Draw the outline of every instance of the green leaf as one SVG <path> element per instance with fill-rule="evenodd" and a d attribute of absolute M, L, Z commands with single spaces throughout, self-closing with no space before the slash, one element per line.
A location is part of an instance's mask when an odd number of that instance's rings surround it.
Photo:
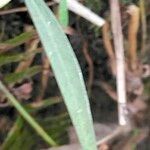
<path fill-rule="evenodd" d="M 59 4 L 59 19 L 60 23 L 63 27 L 67 27 L 68 26 L 69 18 L 67 6 L 67 0 L 61 0 Z"/>
<path fill-rule="evenodd" d="M 33 134 L 35 135 L 34 131 L 32 134 L 28 128 L 24 120 L 19 114 L 12 128 L 10 130 L 2 146 L 2 149 L 5 150 L 12 150 L 12 147 L 14 147 L 14 150 L 20 150 L 19 146 L 18 145 L 18 141 L 20 146 L 25 145 L 25 144 L 29 146 L 34 144 L 37 145 L 38 138 L 37 136 L 35 141 L 35 139 L 28 142 L 26 140 L 27 136 L 28 138 L 32 138 Z M 49 115 L 43 118 L 39 118 L 38 114 L 35 114 L 37 122 L 38 121 L 45 129 L 46 127 L 46 131 L 53 137 L 57 135 L 58 137 L 56 141 L 57 141 L 58 144 L 58 141 L 62 140 L 62 132 L 64 132 L 69 125 L 70 123 L 68 114 L 64 113 L 53 117 Z M 61 98 L 55 97 L 51 97 L 38 103 L 36 103 L 36 107 L 33 106 L 33 107 L 29 104 L 25 105 L 25 107 L 28 111 L 29 112 L 34 112 L 34 113 L 41 109 L 43 109 L 47 107 L 51 107 L 51 106 L 59 103 L 62 102 Z M 27 130 L 28 134 L 26 137 L 23 131 L 23 130 Z M 23 147 L 22 149 L 28 150 Z M 31 108 L 28 108 L 29 107 Z M 20 140 L 21 139 L 23 140 Z"/>
<path fill-rule="evenodd" d="M 22 44 L 28 41 L 34 37 L 36 33 L 34 32 L 36 31 L 32 31 L 30 32 L 25 32 L 15 37 L 4 42 L 0 43 L 0 48 L 1 52 L 4 51 L 8 50 L 9 49 L 13 48 Z"/>
<path fill-rule="evenodd" d="M 78 63 L 77 59 L 69 42 L 60 25 L 51 11 L 47 6 L 43 0 L 25 0 L 25 3 L 29 11 L 35 25 L 39 34 L 47 55 L 51 64 L 54 73 L 58 84 L 62 94 L 72 120 L 75 127 L 83 150 L 96 150 L 96 143 L 94 131 L 93 127 L 93 123 L 91 114 L 89 102 L 81 70 Z"/>
<path fill-rule="evenodd" d="M 23 124 L 23 119 L 20 117 L 18 117 L 15 123 L 14 124 L 14 125 L 9 132 L 2 146 L 2 149 L 5 150 L 9 150 L 15 140 L 19 135 L 19 130 L 22 128 Z"/>
<path fill-rule="evenodd" d="M 42 71 L 42 67 L 40 66 L 35 66 L 31 67 L 21 72 L 15 73 L 10 73 L 7 75 L 5 75 L 4 80 L 7 84 L 13 84 L 17 82 L 21 82 L 23 79 L 32 77 L 33 76 Z"/>
<path fill-rule="evenodd" d="M 0 82 L 0 89 L 5 95 L 17 110 L 21 115 L 34 129 L 49 145 L 55 146 L 57 145 L 56 143 L 44 130 L 34 119 L 19 102 L 10 92 L 2 82 L 1 80 Z"/>
<path fill-rule="evenodd" d="M 42 52 L 39 50 L 35 50 L 31 52 L 20 53 L 12 54 L 8 53 L 10 54 L 1 54 L 0 57 L 0 66 L 14 62 L 18 62 L 22 60 L 27 60 L 28 59 L 37 53 L 38 53 Z"/>
<path fill-rule="evenodd" d="M 39 102 L 38 104 L 38 102 L 30 104 L 27 105 L 28 108 L 36 110 L 40 110 L 52 105 L 58 104 L 63 102 L 61 97 L 52 97 L 48 98 Z"/>
<path fill-rule="evenodd" d="M 23 54 L 11 54 L 13 55 L 9 54 L 10 55 L 2 54 L 4 55 L 0 55 L 0 66 L 5 65 L 3 64 L 8 64 L 13 62 L 17 62 L 23 59 L 24 59 Z"/>

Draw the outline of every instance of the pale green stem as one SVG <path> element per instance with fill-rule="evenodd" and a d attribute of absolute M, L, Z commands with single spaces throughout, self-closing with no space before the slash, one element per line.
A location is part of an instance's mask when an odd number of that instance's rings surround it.
<path fill-rule="evenodd" d="M 22 116 L 36 131 L 48 144 L 52 146 L 56 146 L 57 144 L 55 142 L 43 129 L 28 113 L 21 105 L 18 101 L 9 91 L 1 81 L 0 82 L 0 89 L 10 101 Z"/>

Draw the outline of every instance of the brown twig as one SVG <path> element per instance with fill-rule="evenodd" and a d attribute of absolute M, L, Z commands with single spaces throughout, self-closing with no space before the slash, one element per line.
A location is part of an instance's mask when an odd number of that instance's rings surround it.
<path fill-rule="evenodd" d="M 44 54 L 43 53 L 42 60 L 42 65 L 43 67 L 41 79 L 41 85 L 40 92 L 36 100 L 38 102 L 42 100 L 45 93 L 46 88 L 47 88 L 49 76 L 50 70 L 50 64 L 48 59 L 46 55 Z"/>
<path fill-rule="evenodd" d="M 112 148 L 114 149 L 118 149 L 127 150 L 135 149 L 133 148 L 136 147 L 139 142 L 140 142 L 148 136 L 148 129 L 138 129 L 139 131 L 140 132 L 135 134 L 133 133 L 132 135 L 128 135 L 125 139 L 124 137 L 124 140 L 120 142 Z"/>
<path fill-rule="evenodd" d="M 84 41 L 82 50 L 88 65 L 88 76 L 89 74 L 88 81 L 88 88 L 90 91 L 93 83 L 94 75 L 94 68 L 92 59 L 88 51 L 88 45 L 86 41 Z"/>
<path fill-rule="evenodd" d="M 5 108 L 10 106 L 11 104 L 8 102 L 4 103 L 0 103 L 0 108 Z"/>
<path fill-rule="evenodd" d="M 145 43 L 146 45 L 147 33 L 147 26 L 146 17 L 145 4 L 145 0 L 141 0 L 139 1 L 140 5 L 140 10 L 141 18 L 142 32 L 142 40 L 141 49 L 141 53 L 144 54 L 146 50 L 146 46 Z"/>
<path fill-rule="evenodd" d="M 6 42 L 8 41 L 0 43 L 0 53 L 4 53 L 12 49 L 13 48 L 14 48 L 23 44 L 26 42 L 30 41 L 31 40 L 37 39 L 38 41 L 38 35 L 35 30 L 30 31 L 32 32 L 28 32 L 30 34 L 30 38 L 29 36 L 28 39 L 25 39 L 20 42 L 20 41 L 16 44 L 10 44 Z M 71 34 L 71 35 L 75 33 L 73 28 L 69 29 L 64 29 L 63 31 L 67 34 Z M 28 33 L 26 32 L 24 32 L 24 33 Z M 11 38 L 10 40 L 12 40 Z"/>
<path fill-rule="evenodd" d="M 117 129 L 112 132 L 112 133 L 101 140 L 97 142 L 97 146 L 99 146 L 104 143 L 108 143 L 106 144 L 110 143 L 109 144 L 113 142 L 111 141 L 113 141 L 118 137 L 127 133 L 131 131 L 131 128 L 126 126 L 125 127 L 119 126 Z"/>
<path fill-rule="evenodd" d="M 138 7 L 134 5 L 131 5 L 129 6 L 127 11 L 130 16 L 128 28 L 128 40 L 129 46 L 128 51 L 129 55 L 130 65 L 131 70 L 133 70 L 133 71 L 137 69 L 138 66 L 137 61 L 137 34 L 139 26 L 140 12 Z"/>
<path fill-rule="evenodd" d="M 28 10 L 27 7 L 18 7 L 20 8 L 15 8 L 7 10 L 4 10 L 0 11 L 0 15 L 6 15 L 14 13 L 26 12 Z M 55 2 L 47 2 L 48 7 L 49 6 L 51 6 L 57 3 Z"/>
<path fill-rule="evenodd" d="M 31 64 L 35 56 L 36 55 L 31 55 L 33 56 L 28 59 L 21 62 L 16 69 L 15 72 L 19 72 L 23 71 L 23 70 L 28 68 Z M 39 39 L 38 38 L 34 38 L 36 39 L 31 40 L 27 42 L 26 41 L 25 47 L 26 45 L 26 52 L 31 52 L 38 48 Z M 28 32 L 33 31 L 33 26 L 27 25 L 25 27 L 25 31 L 27 31 Z"/>
<path fill-rule="evenodd" d="M 116 59 L 115 56 L 114 51 L 110 37 L 111 32 L 109 23 L 108 24 L 107 20 L 103 26 L 102 31 L 103 40 L 106 51 L 109 58 L 109 65 L 111 69 L 112 74 L 115 76 L 116 76 L 116 61 L 115 63 Z"/>
<path fill-rule="evenodd" d="M 106 51 L 110 59 L 113 59 L 111 60 L 115 59 L 114 49 L 113 48 L 112 43 L 110 39 L 110 36 L 111 32 L 109 23 L 106 21 L 102 28 L 102 32 L 104 45 L 106 49 Z"/>
<path fill-rule="evenodd" d="M 116 92 L 107 82 L 103 81 L 94 81 L 94 85 L 99 86 L 109 95 L 112 99 L 113 100 L 117 102 L 117 93 Z"/>
<path fill-rule="evenodd" d="M 1 29 L 0 37 L 0 41 L 1 41 L 4 35 L 5 27 L 5 22 L 2 22 Z"/>

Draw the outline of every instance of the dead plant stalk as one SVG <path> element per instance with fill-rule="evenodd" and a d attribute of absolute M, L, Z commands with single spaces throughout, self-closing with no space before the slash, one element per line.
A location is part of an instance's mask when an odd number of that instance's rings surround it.
<path fill-rule="evenodd" d="M 125 65 L 124 54 L 123 39 L 122 28 L 121 24 L 121 20 L 119 4 L 118 0 L 110 0 L 111 15 L 112 31 L 113 32 L 114 44 L 116 56 L 117 74 L 116 78 L 117 82 L 117 86 L 118 102 L 118 110 L 119 124 L 122 125 L 127 125 L 127 114 L 126 110 L 127 104 L 126 96 L 125 79 Z"/>

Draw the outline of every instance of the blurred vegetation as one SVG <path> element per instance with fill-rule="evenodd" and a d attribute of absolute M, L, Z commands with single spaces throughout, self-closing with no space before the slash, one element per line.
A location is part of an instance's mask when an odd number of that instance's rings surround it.
<path fill-rule="evenodd" d="M 19 97 L 19 101 L 45 130 L 59 145 L 68 143 L 67 129 L 71 125 L 71 121 L 67 112 L 66 108 L 62 102 L 61 94 L 56 83 L 54 76 L 50 67 L 45 68 L 43 61 L 45 54 L 42 50 L 41 42 L 37 44 L 37 48 L 30 51 L 26 51 L 28 44 L 31 48 L 31 43 L 37 36 L 35 30 L 24 32 L 25 27 L 27 24 L 32 26 L 32 22 L 29 16 L 25 11 L 20 13 L 14 13 L 7 15 L 1 15 L 0 18 L 0 77 L 11 90 L 16 89 L 25 83 L 32 82 L 32 92 L 28 93 L 29 95 L 28 99 Z M 108 67 L 107 62 L 108 57 L 105 51 L 102 39 L 101 29 L 98 28 L 92 25 L 88 22 L 74 14 L 70 13 L 69 18 L 70 19 L 69 26 L 75 29 L 79 34 L 68 35 L 68 36 L 81 67 L 84 78 L 88 88 L 89 71 L 88 68 L 88 63 L 82 50 L 85 40 L 88 44 L 88 52 L 92 59 L 94 67 L 93 83 L 90 94 L 89 94 L 94 120 L 98 122 L 117 122 L 117 105 L 107 94 L 99 84 L 95 84 L 99 80 L 103 80 L 108 82 L 115 90 L 115 80 L 112 76 Z M 4 95 L 0 93 L 0 125 L 0 143 L 0 149 L 5 150 L 36 150 L 42 148 L 47 148 L 48 146 L 36 133 L 22 117 L 16 111 L 13 107 L 7 100 Z M 103 16 L 105 12 L 109 11 L 109 6 L 108 1 L 102 0 L 84 0 L 83 3 L 89 8 L 98 14 Z M 150 106 L 149 100 L 150 98 L 150 78 L 148 78 L 143 80 L 144 86 L 144 90 L 148 105 L 148 109 Z M 25 6 L 18 0 L 14 0 L 7 6 L 0 11 L 7 10 L 18 7 Z M 146 44 L 148 49 L 144 55 L 140 57 L 144 63 L 149 63 L 150 57 L 148 50 L 150 49 L 149 40 L 149 35 Z M 43 95 L 41 95 L 43 71 L 48 71 L 48 78 L 46 81 L 47 85 Z M 147 33 L 150 34 L 150 14 L 148 12 L 150 4 L 147 0 L 146 3 Z M 17 73 L 16 69 L 20 63 L 21 63 L 30 59 L 32 59 L 31 64 Z M 132 3 L 139 5 L 139 0 L 121 0 L 121 5 Z M 150 124 L 150 113 L 148 112 L 146 117 L 146 123 L 141 122 L 146 126 Z M 138 40 L 140 42 L 141 28 L 138 36 Z M 57 8 L 55 5 L 50 7 L 54 10 Z M 38 97 L 42 96 L 41 101 L 38 101 Z M 2 129 L 7 127 L 4 133 Z M 65 20 L 65 25 L 67 24 L 67 20 Z"/>

